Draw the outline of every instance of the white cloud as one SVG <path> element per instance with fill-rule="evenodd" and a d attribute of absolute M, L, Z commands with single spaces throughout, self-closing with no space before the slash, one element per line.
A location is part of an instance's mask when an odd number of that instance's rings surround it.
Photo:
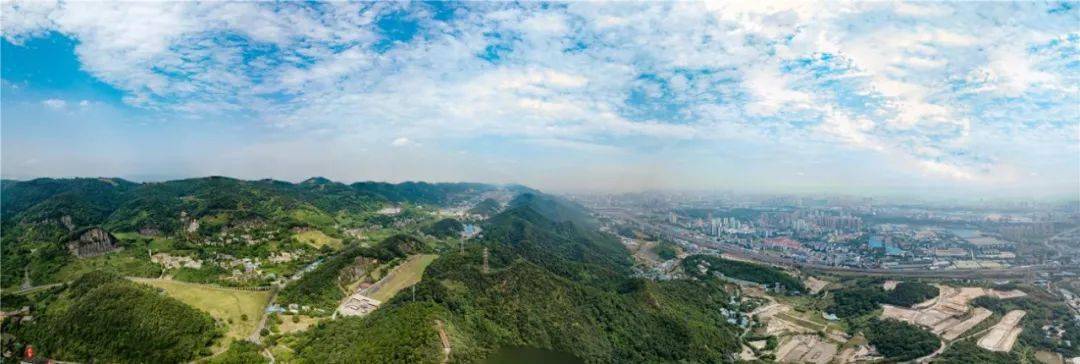
<path fill-rule="evenodd" d="M 55 25 L 50 21 L 49 16 L 57 6 L 58 2 L 54 0 L 24 1 L 3 0 L 0 4 L 0 22 L 4 38 L 15 44 L 20 44 L 27 38 L 43 35 Z"/>
<path fill-rule="evenodd" d="M 743 85 L 755 98 L 748 108 L 749 113 L 756 115 L 773 115 L 782 110 L 809 108 L 813 97 L 805 92 L 792 90 L 789 78 L 780 74 L 775 64 L 766 64 L 748 70 Z"/>
<path fill-rule="evenodd" d="M 391 145 L 395 147 L 404 147 L 417 145 L 416 143 L 405 137 L 398 137 L 391 142 Z"/>
<path fill-rule="evenodd" d="M 57 99 L 47 99 L 43 101 L 42 100 L 41 104 L 46 107 L 50 109 L 57 110 L 62 110 L 66 108 L 67 104 L 65 100 Z"/>
<path fill-rule="evenodd" d="M 3 2 L 3 36 L 15 43 L 51 30 L 79 39 L 76 52 L 85 71 L 123 91 L 127 103 L 148 109 L 196 115 L 246 115 L 288 131 L 365 136 L 395 146 L 417 145 L 413 140 L 465 139 L 487 136 L 524 140 L 557 148 L 631 151 L 658 144 L 709 143 L 726 137 L 765 136 L 804 146 L 824 140 L 881 154 L 914 171 L 968 181 L 980 175 L 974 171 L 1003 159 L 999 150 L 979 148 L 993 135 L 1006 135 L 1017 125 L 998 121 L 1022 117 L 1040 125 L 1022 134 L 1031 138 L 1075 135 L 1079 117 L 1075 112 L 1077 73 L 1066 52 L 1075 52 L 1076 10 L 1062 16 L 1048 13 L 1046 4 L 735 2 L 679 3 L 574 3 L 546 8 L 532 4 L 466 4 L 449 22 L 432 19 L 422 5 L 333 3 L 319 9 L 298 4 L 172 2 L 168 3 Z M 402 8 L 415 14 L 420 35 L 381 51 L 374 46 L 384 37 L 376 25 L 378 17 Z M 1065 45 L 1032 52 L 1050 41 Z M 482 59 L 492 48 L 498 50 L 496 59 Z M 1000 100 L 1004 97 L 1037 100 Z"/>

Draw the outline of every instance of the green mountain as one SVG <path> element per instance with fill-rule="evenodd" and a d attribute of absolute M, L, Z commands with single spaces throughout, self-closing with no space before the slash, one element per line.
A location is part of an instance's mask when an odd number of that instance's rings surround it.
<path fill-rule="evenodd" d="M 286 341 L 294 362 L 443 362 L 443 336 L 448 341 L 451 362 L 478 362 L 500 350 L 517 347 L 548 349 L 592 362 L 732 362 L 739 347 L 739 328 L 727 322 L 730 298 L 722 288 L 723 282 L 708 275 L 684 280 L 652 281 L 634 277 L 632 257 L 616 237 L 599 231 L 589 211 L 576 203 L 519 186 L 503 187 L 476 184 L 374 183 L 341 184 L 317 177 L 297 184 L 270 180 L 250 181 L 212 177 L 159 183 L 142 183 L 97 179 L 3 181 L 3 286 L 16 286 L 27 273 L 34 283 L 56 281 L 73 267 L 131 265 L 154 276 L 164 269 L 180 280 L 226 284 L 259 273 L 254 284 L 266 285 L 286 276 L 275 302 L 296 303 L 321 310 L 323 321 L 306 331 L 281 337 L 271 334 L 266 342 Z M 217 331 L 204 314 L 145 288 L 98 273 L 84 276 L 52 299 L 32 303 L 41 321 L 12 331 L 20 340 L 40 345 L 49 355 L 78 360 L 175 362 L 193 360 Z M 420 253 L 438 255 L 409 294 L 397 294 L 369 316 L 331 319 L 329 313 L 345 295 L 344 286 L 364 270 Z M 481 237 L 462 242 L 455 236 L 461 222 L 438 219 L 434 211 L 417 205 L 459 206 L 500 188 L 520 193 L 483 223 Z M 94 231 L 101 240 L 118 236 L 117 249 L 104 255 L 75 258 L 66 245 L 82 231 Z M 144 253 L 150 248 L 203 261 L 203 268 L 159 268 Z M 253 358 L 257 348 L 237 344 L 219 358 Z M 112 243 L 89 240 L 91 254 L 110 249 Z M 158 334 L 147 341 L 149 348 L 132 348 L 127 344 Z M 270 262 L 286 252 L 296 258 L 279 264 Z M 127 330 L 114 336 L 124 344 L 106 342 L 114 330 Z M 404 207 L 400 210 L 379 210 L 389 205 Z M 253 268 L 245 265 L 257 261 L 263 265 Z"/>
<path fill-rule="evenodd" d="M 441 345 L 436 326 L 443 325 L 451 343 L 453 361 L 476 362 L 502 347 L 527 346 L 566 352 L 590 362 L 718 362 L 731 360 L 738 347 L 736 327 L 727 324 L 720 310 L 728 300 L 716 280 L 652 282 L 629 277 L 630 256 L 614 238 L 592 230 L 573 220 L 555 221 L 544 215 L 583 218 L 588 216 L 569 212 L 579 210 L 545 195 L 530 196 L 486 222 L 484 239 L 469 246 L 463 254 L 446 253 L 429 266 L 414 295 L 396 297 L 369 317 L 339 319 L 305 333 L 295 349 L 300 362 L 393 362 L 400 359 L 411 362 L 438 362 Z M 488 251 L 488 273 L 484 273 L 483 250 Z"/>
<path fill-rule="evenodd" d="M 591 217 L 587 209 L 573 202 L 557 197 L 538 193 L 526 192 L 518 195 L 508 203 L 508 208 L 512 208 L 522 206 L 526 206 L 550 220 L 558 222 L 571 221 L 583 226 L 595 227 L 597 223 L 595 219 Z"/>
<path fill-rule="evenodd" d="M 46 283 L 68 259 L 64 246 L 67 236 L 83 227 L 99 226 L 111 232 L 143 232 L 173 236 L 210 236 L 239 226 L 266 225 L 281 229 L 310 228 L 329 231 L 336 225 L 391 204 L 409 204 L 442 206 L 470 199 L 501 187 L 471 183 L 427 183 L 409 182 L 398 184 L 362 182 L 349 185 L 330 181 L 324 178 L 313 178 L 297 184 L 272 180 L 247 181 L 223 177 L 209 177 L 155 183 L 136 183 L 119 179 L 90 178 L 60 179 L 45 178 L 26 181 L 5 180 L 0 191 L 0 228 L 4 230 L 0 268 L 0 285 L 7 287 L 18 285 L 23 279 L 25 267 L 33 283 Z"/>
<path fill-rule="evenodd" d="M 433 236 L 445 238 L 459 236 L 464 229 L 464 225 L 458 220 L 451 218 L 446 218 L 438 221 L 423 229 L 425 233 Z"/>
<path fill-rule="evenodd" d="M 172 363 L 188 361 L 208 353 L 207 346 L 220 334 L 210 316 L 152 289 L 103 272 L 94 272 L 83 276 L 58 295 L 52 303 L 31 322 L 14 323 L 5 320 L 5 332 L 12 333 L 34 344 L 40 356 L 57 359 L 90 362 L 143 363 Z"/>
<path fill-rule="evenodd" d="M 478 203 L 469 210 L 469 213 L 479 215 L 486 217 L 492 216 L 498 213 L 502 206 L 499 202 L 491 198 L 487 198 Z"/>

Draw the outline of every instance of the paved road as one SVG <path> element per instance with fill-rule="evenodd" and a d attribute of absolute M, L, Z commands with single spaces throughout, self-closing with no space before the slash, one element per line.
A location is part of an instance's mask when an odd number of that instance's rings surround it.
<path fill-rule="evenodd" d="M 261 330 L 264 329 L 269 316 L 266 312 L 267 310 L 273 303 L 277 293 L 278 293 L 278 289 L 276 287 L 272 289 L 272 293 L 268 301 L 266 306 L 263 311 L 262 317 L 259 323 L 255 328 L 249 337 L 248 340 L 254 343 L 261 345 L 261 338 L 262 340 Z"/>
<path fill-rule="evenodd" d="M 22 294 L 27 293 L 33 291 L 46 289 L 59 286 L 66 284 L 71 282 L 63 282 L 57 283 L 35 286 L 29 287 L 24 287 L 14 292 L 16 294 Z"/>

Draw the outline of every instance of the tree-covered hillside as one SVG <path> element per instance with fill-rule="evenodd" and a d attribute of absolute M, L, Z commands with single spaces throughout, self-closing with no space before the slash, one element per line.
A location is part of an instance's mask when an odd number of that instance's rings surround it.
<path fill-rule="evenodd" d="M 487 198 L 478 203 L 469 210 L 469 213 L 474 214 L 485 216 L 492 216 L 498 213 L 502 206 L 499 202 L 491 198 Z"/>
<path fill-rule="evenodd" d="M 714 281 L 687 281 L 652 282 L 629 277 L 629 255 L 613 237 L 583 227 L 573 220 L 557 222 L 536 211 L 532 202 L 521 202 L 487 221 L 484 240 L 470 244 L 463 254 L 453 252 L 442 256 L 430 265 L 413 295 L 395 297 L 369 318 L 345 318 L 304 334 L 296 349 L 302 362 L 389 362 L 403 358 L 413 362 L 437 362 L 440 345 L 435 320 L 442 322 L 453 346 L 453 361 L 475 362 L 503 346 L 529 346 L 565 352 L 592 362 L 718 362 L 731 360 L 738 348 L 737 329 L 727 323 L 721 312 L 729 298 Z M 547 211 L 572 209 L 544 196 L 533 196 Z M 488 273 L 484 273 L 483 251 L 488 251 Z M 370 336 L 370 340 L 346 340 L 357 335 Z"/>
<path fill-rule="evenodd" d="M 446 238 L 447 237 L 457 237 L 464 229 L 464 225 L 458 220 L 451 218 L 445 218 L 447 219 L 442 219 L 432 224 L 424 229 L 425 233 L 433 236 Z"/>
<path fill-rule="evenodd" d="M 320 320 L 312 329 L 287 336 L 291 362 L 442 362 L 442 330 L 452 347 L 452 362 L 477 362 L 501 348 L 521 346 L 555 350 L 592 362 L 731 362 L 739 348 L 738 328 L 729 323 L 730 298 L 716 279 L 653 281 L 633 277 L 633 258 L 617 238 L 598 230 L 596 220 L 580 205 L 518 186 L 512 190 L 523 192 L 483 223 L 481 236 L 466 240 L 457 238 L 461 222 L 438 219 L 439 212 L 419 205 L 470 206 L 498 187 L 474 184 L 378 183 L 339 184 L 319 177 L 296 184 L 271 180 L 249 181 L 215 177 L 158 183 L 89 179 L 4 182 L 3 287 L 17 286 L 26 275 L 33 284 L 67 281 L 77 273 L 96 268 L 125 275 L 152 275 L 192 282 L 245 287 L 280 286 L 275 303 L 301 308 L 297 314 Z M 30 302 L 38 322 L 12 330 L 16 339 L 34 343 L 51 358 L 113 362 L 178 362 L 194 360 L 220 330 L 203 314 L 144 287 L 102 272 L 84 276 L 46 305 L 22 296 L 15 303 Z M 369 316 L 332 318 L 331 314 L 347 293 L 381 276 L 415 254 L 437 254 L 408 294 L 391 295 Z M 74 257 L 65 244 L 89 226 L 99 227 L 116 245 L 100 255 Z M 256 347 L 238 343 L 214 360 L 258 361 Z M 271 346 L 279 339 L 272 314 L 265 344 Z"/>
<path fill-rule="evenodd" d="M 150 235 L 174 237 L 182 242 L 204 242 L 210 238 L 225 239 L 221 234 L 236 230 L 238 235 L 259 238 L 268 231 L 275 232 L 278 239 L 292 229 L 312 229 L 332 233 L 343 225 L 377 219 L 380 225 L 391 226 L 397 221 L 408 220 L 409 216 L 387 216 L 372 213 L 382 207 L 391 204 L 432 205 L 438 206 L 467 201 L 501 187 L 471 183 L 404 183 L 398 184 L 363 182 L 348 185 L 316 177 L 300 183 L 269 180 L 247 181 L 223 177 L 208 177 L 164 182 L 136 183 L 118 179 L 88 178 L 17 181 L 5 180 L 0 191 L 0 228 L 4 232 L 1 245 L 0 286 L 11 287 L 19 285 L 27 275 L 31 284 L 49 283 L 71 259 L 64 246 L 66 238 L 73 232 L 89 226 L 101 227 L 110 232 L 138 232 Z M 266 227 L 257 232 L 248 231 L 254 227 Z"/>
<path fill-rule="evenodd" d="M 131 363 L 174 363 L 187 361 L 208 353 L 208 346 L 220 333 L 209 315 L 159 293 L 155 290 L 103 272 L 92 272 L 77 280 L 31 322 L 6 320 L 4 332 L 14 333 L 21 341 L 34 345 L 40 356 L 68 361 Z"/>
<path fill-rule="evenodd" d="M 870 280 L 858 280 L 846 287 L 832 291 L 833 295 L 833 302 L 827 310 L 842 318 L 854 317 L 868 313 L 878 309 L 881 303 L 908 307 L 933 298 L 939 295 L 939 289 L 931 284 L 913 281 L 900 283 L 891 291 L 883 290 L 881 280 Z"/>
<path fill-rule="evenodd" d="M 347 266 L 353 263 L 356 258 L 362 256 L 386 262 L 409 255 L 426 252 L 427 248 L 424 243 L 409 235 L 395 235 L 385 239 L 373 247 L 361 247 L 354 244 L 348 245 L 339 252 L 328 258 L 316 268 L 299 279 L 290 283 L 280 291 L 278 301 L 321 308 L 332 311 L 346 295 L 339 286 L 338 279 L 342 270 Z"/>
<path fill-rule="evenodd" d="M 692 255 L 682 261 L 682 268 L 689 275 L 700 279 L 712 277 L 716 274 L 721 274 L 726 277 L 763 284 L 771 287 L 777 284 L 792 292 L 802 292 L 807 289 L 799 279 L 790 275 L 779 269 L 763 265 L 730 260 L 708 255 Z"/>

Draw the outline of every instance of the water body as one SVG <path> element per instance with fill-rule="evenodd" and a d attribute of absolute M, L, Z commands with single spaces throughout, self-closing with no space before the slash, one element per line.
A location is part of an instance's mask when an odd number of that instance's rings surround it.
<path fill-rule="evenodd" d="M 572 355 L 565 353 L 551 350 L 525 347 L 503 347 L 484 359 L 482 363 L 487 364 L 584 364 L 584 361 Z"/>

